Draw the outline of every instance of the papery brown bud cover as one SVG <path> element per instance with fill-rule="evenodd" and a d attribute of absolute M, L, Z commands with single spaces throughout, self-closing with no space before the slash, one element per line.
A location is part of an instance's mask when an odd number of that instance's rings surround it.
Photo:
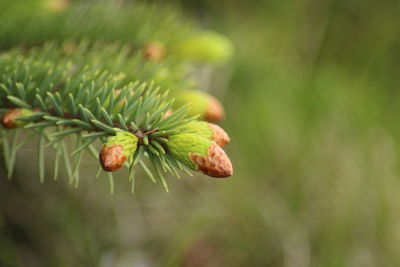
<path fill-rule="evenodd" d="M 173 112 L 173 110 L 172 109 L 168 109 L 165 113 L 162 118 L 164 119 L 170 116 Z"/>
<path fill-rule="evenodd" d="M 211 96 L 209 96 L 208 100 L 208 104 L 206 109 L 204 113 L 204 120 L 211 122 L 216 122 L 220 121 L 225 117 L 225 113 L 224 109 L 222 105 L 215 97 Z"/>
<path fill-rule="evenodd" d="M 209 128 L 212 130 L 213 134 L 211 139 L 216 142 L 216 144 L 222 147 L 229 143 L 230 142 L 230 138 L 228 134 L 226 133 L 224 129 L 223 129 L 219 126 L 212 123 L 208 123 Z"/>
<path fill-rule="evenodd" d="M 123 166 L 127 159 L 132 157 L 136 150 L 137 146 L 138 138 L 130 132 L 120 131 L 115 136 L 111 136 L 107 138 L 107 142 L 103 145 L 102 149 L 99 155 L 99 160 L 102 167 L 105 171 L 112 172 L 117 170 Z"/>
<path fill-rule="evenodd" d="M 11 129 L 21 127 L 25 125 L 26 123 L 17 119 L 21 117 L 27 116 L 33 113 L 33 111 L 28 109 L 14 108 L 15 109 L 11 109 L 4 114 L 1 120 L 2 125 L 7 129 Z"/>
<path fill-rule="evenodd" d="M 22 111 L 21 109 L 11 109 L 4 114 L 2 120 L 2 124 L 4 127 L 9 129 L 16 128 L 18 127 L 16 123 L 16 118 L 21 115 Z"/>
<path fill-rule="evenodd" d="M 156 61 L 158 61 L 164 58 L 166 53 L 166 51 L 165 47 L 162 43 L 156 42 L 152 42 L 154 43 L 150 43 L 144 47 L 143 52 L 144 56 L 148 59 Z"/>
<path fill-rule="evenodd" d="M 123 147 L 124 146 L 115 144 L 110 146 L 103 145 L 103 147 L 100 153 L 100 158 L 99 156 L 100 163 L 102 167 L 105 171 L 112 172 L 117 170 L 122 167 L 125 162 L 127 158 L 125 154 L 123 152 Z"/>
<path fill-rule="evenodd" d="M 200 155 L 193 153 L 189 153 L 189 157 L 196 165 L 198 170 L 206 175 L 217 178 L 225 178 L 233 175 L 233 168 L 230 160 L 226 153 L 215 143 L 210 146 L 206 155 Z"/>

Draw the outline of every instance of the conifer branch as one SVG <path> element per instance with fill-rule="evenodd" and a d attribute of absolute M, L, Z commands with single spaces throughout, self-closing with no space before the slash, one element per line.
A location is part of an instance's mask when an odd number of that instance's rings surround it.
<path fill-rule="evenodd" d="M 128 5 L 114 13 L 114 7 L 91 8 L 79 6 L 61 14 L 28 14 L 24 19 L 33 19 L 37 16 L 48 26 L 43 33 L 31 35 L 28 39 L 10 27 L 28 26 L 23 30 L 32 33 L 39 24 L 25 24 L 17 19 L 0 30 L 0 46 L 8 49 L 0 54 L 0 92 L 1 140 L 8 177 L 13 177 L 17 151 L 36 136 L 38 140 L 38 151 L 39 178 L 42 183 L 47 176 L 45 172 L 46 151 L 51 148 L 55 156 L 53 170 L 54 179 L 58 179 L 61 162 L 71 185 L 78 186 L 80 178 L 79 170 L 85 150 L 99 160 L 103 170 L 107 171 L 112 193 L 114 189 L 112 172 L 124 166 L 128 168 L 133 193 L 136 179 L 135 167 L 139 166 L 153 182 L 158 180 L 168 192 L 168 188 L 164 174 L 169 173 L 180 178 L 179 171 L 190 174 L 188 168 L 215 177 L 226 177 L 232 175 L 232 165 L 222 148 L 230 139 L 223 130 L 212 124 L 195 120 L 200 116 L 206 117 L 208 110 L 216 111 L 215 100 L 208 95 L 198 94 L 194 103 L 200 103 L 201 109 L 194 108 L 195 112 L 190 113 L 184 95 L 194 94 L 189 91 L 194 80 L 190 77 L 191 67 L 177 53 L 165 59 L 165 45 L 172 51 L 188 31 L 168 16 L 152 16 L 154 11 L 147 6 L 134 6 Z M 5 9 L 9 11 L 24 7 L 11 1 Z M 157 36 L 163 43 L 142 46 Z M 104 144 L 99 153 L 94 146 L 99 139 Z M 76 28 L 70 24 L 72 17 L 83 26 Z M 175 30 L 180 33 L 172 37 L 167 32 Z M 72 149 L 66 144 L 67 140 L 75 143 Z M 22 129 L 25 135 L 21 141 L 18 136 Z M 180 100 L 174 104 L 171 94 Z M 13 43 L 5 41 L 6 35 Z M 121 42 L 111 42 L 116 39 Z"/>

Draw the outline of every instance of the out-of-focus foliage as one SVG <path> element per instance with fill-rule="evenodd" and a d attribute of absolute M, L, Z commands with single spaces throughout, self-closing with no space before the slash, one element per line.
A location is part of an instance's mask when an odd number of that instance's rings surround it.
<path fill-rule="evenodd" d="M 93 244 L 79 248 L 95 259 L 91 264 L 101 266 L 330 266 L 400 266 L 400 232 L 400 158 L 399 87 L 400 7 L 397 1 L 315 0 L 291 1 L 192 1 L 173 1 L 197 16 L 206 25 L 216 27 L 234 40 L 237 54 L 232 64 L 232 80 L 225 88 L 224 72 L 216 72 L 213 78 L 215 88 L 224 98 L 228 116 L 223 126 L 231 133 L 233 141 L 228 149 L 235 166 L 235 176 L 229 181 L 203 180 L 188 178 L 177 184 L 171 183 L 171 194 L 162 194 L 150 185 L 143 183 L 139 194 L 133 198 L 129 196 L 129 189 L 122 188 L 117 196 L 97 200 L 95 191 L 108 189 L 84 186 L 73 192 L 80 200 L 68 208 L 76 211 L 79 205 L 87 205 L 87 199 L 95 199 L 98 205 L 111 210 L 115 221 L 107 222 L 102 219 L 111 217 L 106 213 L 95 222 L 91 218 L 97 214 L 88 205 L 75 217 L 55 211 L 66 223 L 58 225 L 74 225 L 70 232 L 61 227 L 59 236 L 52 244 L 69 253 L 77 242 Z M 8 242 L 0 246 L 10 250 L 9 257 L 23 254 Z M 61 195 L 51 205 L 64 205 L 70 197 Z M 54 217 L 43 216 L 45 234 Z M 49 189 L 38 187 L 43 199 Z M 100 237 L 114 228 L 110 239 Z M 71 239 L 75 239 L 63 247 L 63 241 Z M 93 234 L 95 243 L 87 242 Z M 57 188 L 61 192 L 73 189 Z M 24 173 L 24 179 L 29 180 L 29 175 Z M 68 266 L 68 261 L 58 264 Z"/>
<path fill-rule="evenodd" d="M 207 24 L 218 25 L 233 39 L 237 49 L 236 59 L 233 66 L 233 77 L 224 101 L 228 104 L 226 128 L 232 133 L 234 142 L 229 153 L 235 156 L 236 176 L 230 185 L 222 184 L 218 190 L 206 187 L 209 193 L 201 192 L 205 199 L 212 200 L 213 208 L 199 218 L 207 221 L 206 240 L 200 238 L 181 251 L 198 251 L 200 245 L 204 251 L 214 244 L 220 257 L 209 257 L 209 261 L 218 265 L 217 258 L 226 265 L 241 266 L 398 266 L 400 262 L 399 197 L 400 179 L 399 166 L 399 70 L 400 28 L 399 5 L 397 1 L 307 1 L 258 1 L 256 5 L 250 1 L 192 1 Z"/>

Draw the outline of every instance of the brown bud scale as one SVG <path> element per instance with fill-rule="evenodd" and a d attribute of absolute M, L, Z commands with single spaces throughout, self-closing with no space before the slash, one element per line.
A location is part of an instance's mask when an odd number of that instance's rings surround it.
<path fill-rule="evenodd" d="M 121 145 L 113 144 L 115 145 L 107 146 L 103 145 L 102 149 L 100 153 L 99 160 L 102 167 L 105 171 L 112 172 L 122 167 L 126 160 L 126 157 L 123 152 L 123 146 Z"/>
<path fill-rule="evenodd" d="M 214 143 L 209 147 L 207 155 L 200 155 L 193 153 L 189 153 L 189 157 L 197 166 L 198 170 L 206 175 L 217 178 L 225 178 L 231 176 L 233 173 L 233 168 L 231 162 L 229 158 L 222 148 Z"/>
<path fill-rule="evenodd" d="M 208 124 L 213 133 L 211 139 L 216 142 L 216 144 L 220 146 L 221 147 L 225 146 L 226 144 L 230 142 L 230 138 L 228 134 L 219 126 L 211 123 Z"/>
<path fill-rule="evenodd" d="M 206 110 L 204 114 L 204 118 L 206 121 L 213 122 L 217 122 L 221 120 L 225 117 L 225 113 L 224 109 L 222 105 L 215 97 L 209 96 L 209 103 Z"/>
<path fill-rule="evenodd" d="M 168 109 L 165 113 L 162 118 L 165 119 L 171 115 L 172 115 L 173 111 L 172 109 Z"/>
<path fill-rule="evenodd" d="M 18 126 L 16 123 L 16 118 L 21 115 L 22 111 L 21 109 L 11 109 L 4 114 L 2 120 L 2 125 L 6 128 L 10 129 L 15 128 L 19 127 Z"/>
<path fill-rule="evenodd" d="M 151 43 L 145 46 L 143 52 L 144 56 L 148 59 L 156 61 L 158 61 L 164 58 L 166 53 L 164 45 L 156 42 L 155 43 Z"/>

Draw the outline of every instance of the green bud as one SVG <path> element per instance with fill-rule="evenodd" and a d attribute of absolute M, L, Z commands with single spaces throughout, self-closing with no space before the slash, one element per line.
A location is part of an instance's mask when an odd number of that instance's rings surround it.
<path fill-rule="evenodd" d="M 223 107 L 221 103 L 214 97 L 204 92 L 197 90 L 181 90 L 176 94 L 174 103 L 173 108 L 177 109 L 182 106 L 190 103 L 189 116 L 200 115 L 200 119 L 203 119 L 208 121 L 215 122 L 221 120 L 225 116 L 225 112 Z"/>
<path fill-rule="evenodd" d="M 169 137 L 168 146 L 170 152 L 172 156 L 184 164 L 188 167 L 194 170 L 197 170 L 195 163 L 190 159 L 189 154 L 194 153 L 200 155 L 206 155 L 210 146 L 213 142 L 211 140 L 204 138 L 200 135 L 191 133 L 185 134 L 180 134 Z"/>
<path fill-rule="evenodd" d="M 203 121 L 193 121 L 185 125 L 185 129 L 186 129 L 191 132 L 194 132 L 203 138 L 211 140 L 212 138 L 213 133 L 212 129 L 207 125 L 210 123 Z"/>
<path fill-rule="evenodd" d="M 17 119 L 20 118 L 30 115 L 34 113 L 32 110 L 28 109 L 14 108 L 16 109 L 11 109 L 3 115 L 2 121 L 2 125 L 6 128 L 11 129 L 25 126 L 28 123 Z"/>
<path fill-rule="evenodd" d="M 223 150 L 214 142 L 201 136 L 200 134 L 192 133 L 187 133 L 170 136 L 169 139 L 168 146 L 169 152 L 173 157 L 193 170 L 199 171 L 209 176 L 220 178 L 231 176 L 233 173 L 232 165 L 229 158 Z"/>
<path fill-rule="evenodd" d="M 104 144 L 99 156 L 100 163 L 105 171 L 114 171 L 122 167 L 127 159 L 132 159 L 137 147 L 138 139 L 134 134 L 125 131 L 121 131 L 114 136 L 108 137 L 106 143 Z"/>
<path fill-rule="evenodd" d="M 185 125 L 185 128 L 191 132 L 195 132 L 196 133 L 204 138 L 214 141 L 215 143 L 221 147 L 225 145 L 230 142 L 230 138 L 228 134 L 219 126 L 208 122 L 202 121 L 193 121 Z"/>
<path fill-rule="evenodd" d="M 186 59 L 199 62 L 208 63 L 218 64 L 226 62 L 232 55 L 234 51 L 233 45 L 231 41 L 223 35 L 210 31 L 205 31 L 194 34 L 178 43 L 178 44 L 175 48 L 175 54 Z"/>

